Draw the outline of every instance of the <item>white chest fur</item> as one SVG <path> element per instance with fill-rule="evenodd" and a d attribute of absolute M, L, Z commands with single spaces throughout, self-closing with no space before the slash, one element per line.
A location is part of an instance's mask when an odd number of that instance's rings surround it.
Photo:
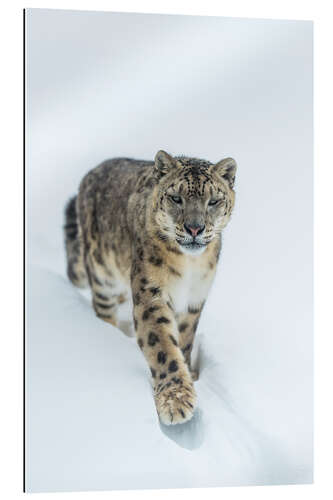
<path fill-rule="evenodd" d="M 172 300 L 174 309 L 178 313 L 187 312 L 189 306 L 194 307 L 198 306 L 206 299 L 212 282 L 213 274 L 212 272 L 208 272 L 207 267 L 201 261 L 200 257 L 187 257 L 182 270 L 182 276 L 173 278 L 170 284 L 169 294 Z"/>

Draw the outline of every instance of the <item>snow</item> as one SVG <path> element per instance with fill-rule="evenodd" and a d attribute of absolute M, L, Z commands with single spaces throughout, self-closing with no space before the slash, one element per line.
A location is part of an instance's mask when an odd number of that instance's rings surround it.
<path fill-rule="evenodd" d="M 164 16 L 150 16 L 35 10 L 28 11 L 27 203 L 26 475 L 28 492 L 307 483 L 312 481 L 312 27 L 309 22 L 271 21 Z M 239 165 L 236 181 L 237 200 L 234 216 L 224 235 L 222 256 L 214 284 L 199 324 L 196 353 L 200 376 L 195 384 L 199 405 L 191 422 L 169 428 L 160 424 L 155 410 L 147 366 L 134 338 L 97 319 L 88 296 L 72 286 L 66 277 L 62 229 L 64 204 L 76 191 L 83 174 L 107 157 L 124 155 L 151 159 L 160 147 L 173 154 L 190 154 L 217 162 L 224 156 L 234 156 Z M 129 316 L 124 307 L 123 319 Z"/>

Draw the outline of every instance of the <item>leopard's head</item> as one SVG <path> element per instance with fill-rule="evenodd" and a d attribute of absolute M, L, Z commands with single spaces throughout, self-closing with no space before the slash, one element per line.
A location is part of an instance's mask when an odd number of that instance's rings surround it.
<path fill-rule="evenodd" d="M 199 255 L 204 252 L 208 244 L 221 233 L 222 229 L 226 226 L 230 218 L 235 199 L 234 186 L 236 167 L 236 162 L 231 158 L 224 159 L 215 164 L 199 159 L 180 156 L 174 158 L 162 150 L 156 154 L 154 166 L 154 175 L 158 179 L 155 209 L 155 221 L 158 226 L 158 231 L 160 238 L 177 243 L 182 252 L 193 255 Z"/>

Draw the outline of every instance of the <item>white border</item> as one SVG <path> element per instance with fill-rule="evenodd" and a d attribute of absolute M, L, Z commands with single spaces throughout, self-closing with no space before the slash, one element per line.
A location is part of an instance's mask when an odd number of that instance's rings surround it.
<path fill-rule="evenodd" d="M 162 499 L 219 498 L 223 495 L 227 499 L 273 499 L 288 498 L 305 500 L 309 499 L 333 498 L 332 467 L 332 425 L 333 421 L 332 388 L 333 377 L 331 360 L 333 343 L 332 304 L 333 260 L 332 229 L 333 210 L 332 205 L 333 176 L 331 119 L 333 115 L 332 98 L 333 86 L 331 53 L 333 28 L 330 2 L 323 0 L 302 1 L 292 0 L 233 0 L 227 3 L 222 1 L 150 0 L 103 0 L 32 1 L 27 5 L 21 1 L 12 1 L 1 8 L 1 76 L 0 80 L 1 118 L 1 193 L 0 200 L 1 226 L 0 264 L 2 281 L 1 294 L 0 374 L 1 386 L 0 423 L 0 495 L 7 499 L 23 497 L 22 488 L 22 239 L 22 11 L 24 7 L 137 12 L 152 12 L 181 14 L 314 20 L 315 40 L 315 271 L 315 425 L 315 484 L 308 486 L 280 486 L 179 490 L 163 490 L 116 492 L 95 492 L 62 494 L 38 494 L 38 498 L 71 499 L 81 498 L 152 499 L 158 497 Z"/>

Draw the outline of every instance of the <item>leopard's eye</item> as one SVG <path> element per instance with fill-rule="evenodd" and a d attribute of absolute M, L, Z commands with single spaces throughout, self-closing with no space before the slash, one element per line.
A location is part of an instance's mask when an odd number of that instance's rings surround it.
<path fill-rule="evenodd" d="M 182 202 L 182 200 L 180 196 L 171 196 L 172 201 L 176 203 L 177 204 L 181 204 Z"/>
<path fill-rule="evenodd" d="M 209 206 L 213 206 L 217 204 L 219 200 L 217 200 L 211 199 L 208 204 Z"/>

